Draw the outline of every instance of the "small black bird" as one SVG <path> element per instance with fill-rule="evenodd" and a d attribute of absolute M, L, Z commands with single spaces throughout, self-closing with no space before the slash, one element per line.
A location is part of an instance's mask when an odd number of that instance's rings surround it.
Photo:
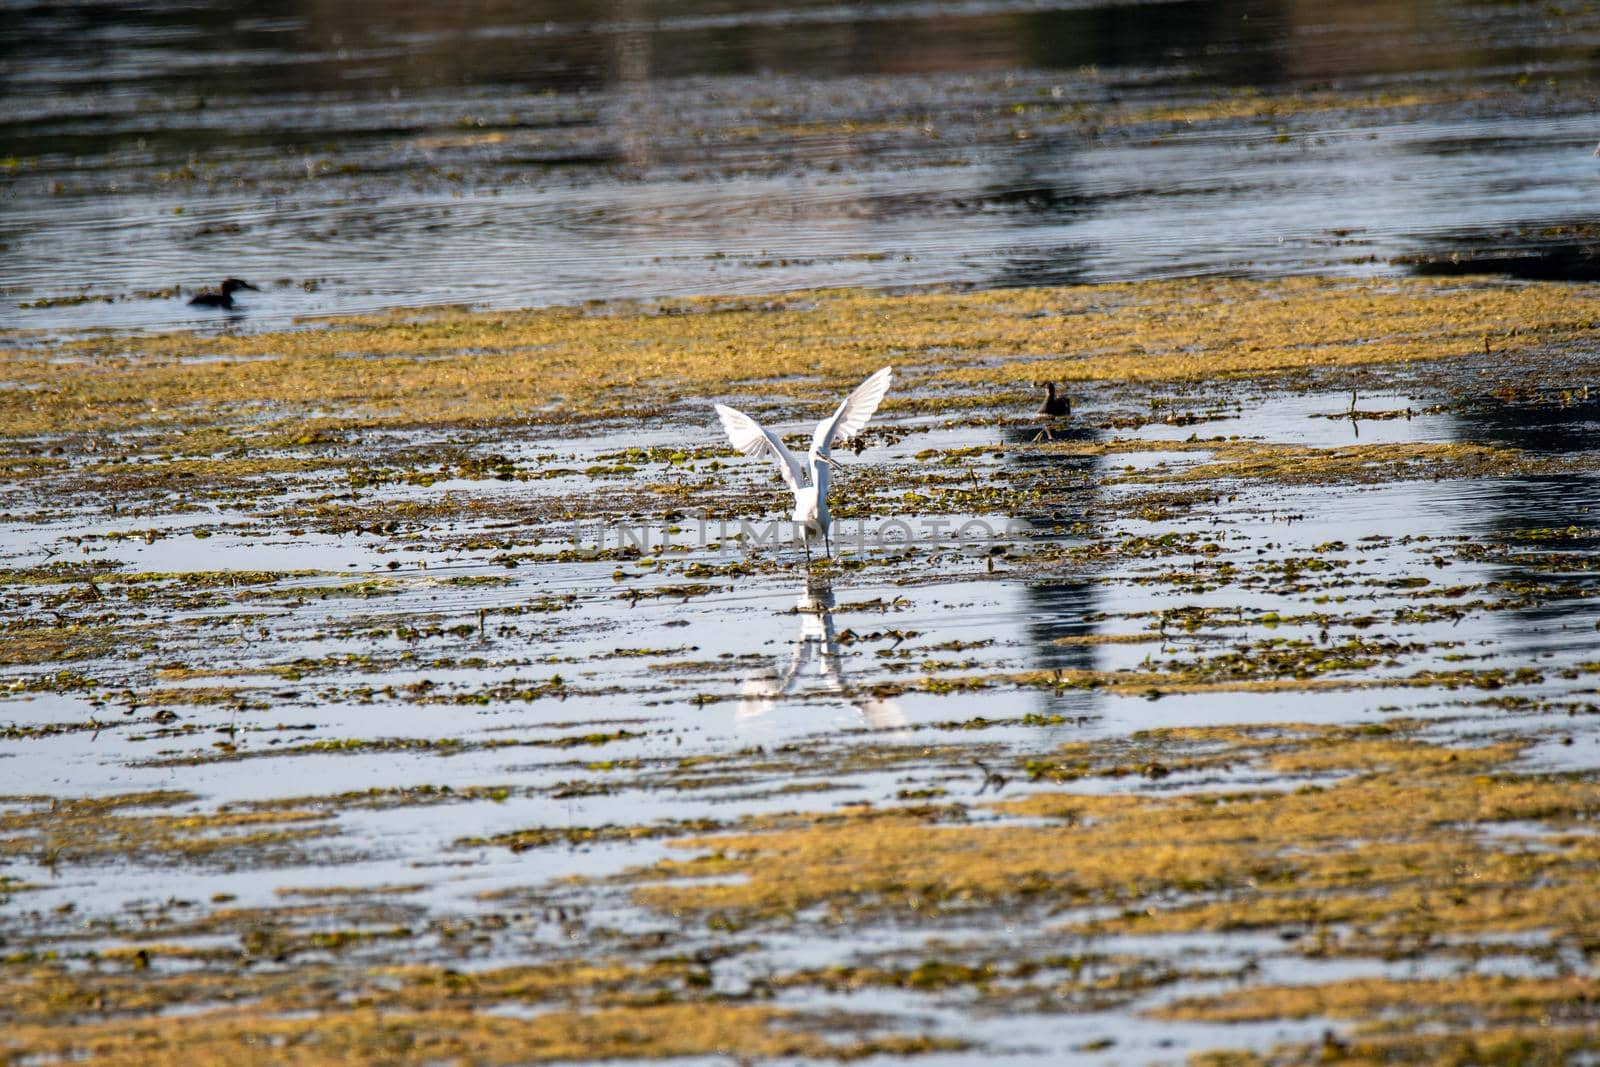
<path fill-rule="evenodd" d="M 235 307 L 232 296 L 235 291 L 242 290 L 260 291 L 257 287 L 239 279 L 230 277 L 224 280 L 217 290 L 203 290 L 189 301 L 189 306 L 214 307 L 231 310 Z"/>
<path fill-rule="evenodd" d="M 1070 400 L 1066 397 L 1057 395 L 1055 382 L 1043 383 L 1047 391 L 1046 397 L 1035 413 L 1051 417 L 1062 417 L 1070 415 L 1071 411 Z"/>

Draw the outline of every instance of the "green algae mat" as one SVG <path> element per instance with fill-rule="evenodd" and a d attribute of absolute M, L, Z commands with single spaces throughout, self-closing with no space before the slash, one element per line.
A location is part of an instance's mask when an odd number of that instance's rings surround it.
<path fill-rule="evenodd" d="M 489 312 L 443 307 L 310 322 L 272 333 L 131 333 L 0 338 L 0 1063 L 251 1063 L 816 1062 L 1567 1063 L 1599 1056 L 1600 454 L 1600 288 L 1468 278 L 1219 280 L 900 294 L 839 290 Z M 789 510 L 771 469 L 725 449 L 709 405 L 724 399 L 793 435 L 819 403 L 885 363 L 897 379 L 877 421 L 841 458 L 834 557 L 811 566 L 773 520 Z M 1072 394 L 1069 419 L 1034 417 L 1044 379 Z"/>

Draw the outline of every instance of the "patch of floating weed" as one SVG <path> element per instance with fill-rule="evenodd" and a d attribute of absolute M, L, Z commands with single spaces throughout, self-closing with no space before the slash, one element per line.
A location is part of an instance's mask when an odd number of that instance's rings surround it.
<path fill-rule="evenodd" d="M 412 941 L 419 934 L 403 927 L 346 927 L 298 932 L 246 912 L 235 918 L 219 911 L 210 923 L 218 929 L 240 929 L 238 944 L 203 948 L 147 941 L 88 953 L 89 969 L 67 961 L 15 960 L 0 988 L 0 1012 L 11 1025 L 59 1023 L 94 1015 L 112 1016 L 148 1013 L 175 1006 L 228 1002 L 271 1014 L 335 1009 L 356 1000 L 372 1008 L 415 1011 L 470 1010 L 503 1003 L 590 1002 L 610 1006 L 701 999 L 710 984 L 709 963 L 737 951 L 726 947 L 711 955 L 679 956 L 644 962 L 615 959 L 571 959 L 466 972 L 441 966 L 370 964 L 366 955 L 348 951 L 386 941 Z M 298 959 L 295 970 L 241 968 L 251 959 L 285 960 L 308 954 L 322 958 Z M 315 897 L 366 895 L 371 889 L 309 893 Z M 415 887 L 386 887 L 390 893 Z"/>
<path fill-rule="evenodd" d="M 471 752 L 527 747 L 563 749 L 581 747 L 596 747 L 646 736 L 638 731 L 620 730 L 545 738 L 499 738 L 470 741 L 449 737 L 349 738 L 315 740 L 302 743 L 248 751 L 231 745 L 219 746 L 219 751 L 145 761 L 141 766 L 154 767 L 190 766 L 254 759 L 325 754 L 345 755 L 402 752 L 448 756 Z M 458 703 L 477 703 L 477 700 L 463 700 Z"/>
<path fill-rule="evenodd" d="M 1448 91 L 1424 92 L 1384 92 L 1358 96 L 1332 92 L 1273 94 L 1247 90 L 1202 103 L 1171 105 L 1111 113 L 1102 123 L 1111 126 L 1169 123 L 1186 127 L 1248 119 L 1287 119 L 1315 112 L 1408 109 L 1462 101 L 1463 93 Z M 1466 98 L 1475 98 L 1487 94 L 1469 93 Z"/>
<path fill-rule="evenodd" d="M 310 899 L 376 896 L 406 895 L 422 891 L 427 887 L 420 884 L 386 884 L 373 886 L 325 886 L 303 887 L 279 887 L 274 891 L 277 896 Z"/>
<path fill-rule="evenodd" d="M 348 465 L 348 461 L 342 461 L 326 456 L 299 458 L 255 455 L 251 456 L 201 459 L 195 458 L 176 458 L 156 460 L 126 460 L 101 463 L 79 472 L 74 481 L 79 490 L 106 493 L 135 493 L 143 490 L 164 489 L 181 482 L 213 489 L 275 484 L 277 492 L 287 491 L 294 481 L 287 476 L 320 474 Z"/>
<path fill-rule="evenodd" d="M 251 1062 L 308 1067 L 325 1064 L 372 1065 L 406 1062 L 469 1062 L 485 1065 L 556 1061 L 592 1061 L 721 1055 L 742 1058 L 808 1057 L 849 1060 L 878 1055 L 908 1055 L 963 1047 L 961 1042 L 921 1036 L 889 1035 L 852 1037 L 850 1029 L 867 1029 L 871 1024 L 842 1013 L 810 1016 L 765 1006 L 712 1002 L 584 1011 L 554 1010 L 525 1019 L 470 1011 L 421 1011 L 329 1010 L 313 1017 L 287 1018 L 230 1010 L 145 1019 L 134 1029 L 121 1022 L 9 1027 L 0 1044 L 9 1057 L 44 1064 L 92 1057 L 138 1067 L 162 1067 L 178 1063 Z M 841 1035 L 832 1041 L 812 1029 Z"/>
<path fill-rule="evenodd" d="M 45 887 L 41 884 L 33 883 L 8 875 L 0 875 L 0 903 L 6 903 L 9 894 L 22 892 L 35 891 Z"/>
<path fill-rule="evenodd" d="M 1583 1055 L 1600 1047 L 1593 1023 L 1568 1024 L 1544 1019 L 1521 1026 L 1475 1027 L 1464 1032 L 1437 1034 L 1366 1035 L 1352 1040 L 1339 1039 L 1329 1031 L 1318 1045 L 1283 1045 L 1266 1055 L 1249 1052 L 1215 1051 L 1195 1054 L 1189 1059 L 1193 1067 L 1274 1067 L 1291 1064 L 1327 1064 L 1360 1067 L 1377 1064 L 1482 1065 L 1486 1067 L 1521 1067 L 1533 1064 L 1566 1064 L 1583 1061 Z"/>
<path fill-rule="evenodd" d="M 336 812 L 347 810 L 383 810 L 453 803 L 467 803 L 485 800 L 500 802 L 525 791 L 509 786 L 457 786 L 424 784 L 406 787 L 373 788 L 322 795 L 308 795 L 224 804 L 219 810 L 278 810 L 291 809 Z"/>
<path fill-rule="evenodd" d="M 0 1014 L 5 1018 L 8 1030 L 63 1025 L 91 1015 L 112 1016 L 153 1013 L 184 1005 L 217 1001 L 280 998 L 294 1002 L 296 992 L 330 976 L 324 967 L 308 968 L 299 975 L 253 973 L 241 970 L 180 972 L 173 974 L 150 974 L 152 964 L 167 960 L 193 962 L 197 956 L 155 944 L 101 952 L 96 970 L 75 969 L 61 963 L 35 964 L 8 969 L 0 989 Z M 16 1046 L 8 1048 L 0 1037 L 0 1056 L 20 1054 Z"/>
<path fill-rule="evenodd" d="M 92 564 L 56 564 L 29 568 L 0 571 L 0 585 L 35 585 L 44 586 L 83 583 L 86 591 L 90 585 L 101 594 L 125 590 L 130 593 L 136 587 L 204 589 L 234 589 L 275 583 L 289 578 L 306 577 L 318 574 L 313 570 L 275 571 L 232 571 L 124 572 L 116 570 L 116 562 L 96 562 Z M 120 534 L 115 531 L 104 536 L 114 541 L 122 536 L 137 537 L 137 533 Z"/>
<path fill-rule="evenodd" d="M 0 625 L 0 666 L 35 666 L 106 656 L 125 646 L 129 639 L 129 630 L 108 626 L 89 626 L 72 623 L 54 625 L 7 622 Z"/>
<path fill-rule="evenodd" d="M 1585 974 L 1545 978 L 1473 974 L 1433 980 L 1354 978 L 1335 983 L 1287 986 L 1263 985 L 1213 996 L 1184 998 L 1149 1013 L 1163 1018 L 1223 1022 L 1239 1022 L 1317 1017 L 1375 1020 L 1385 1015 L 1398 1014 L 1451 1022 L 1454 1026 L 1537 1022 L 1552 1013 L 1567 1015 L 1566 1009 L 1581 1008 L 1589 1015 L 1591 1001 L 1600 1001 L 1600 979 Z"/>
<path fill-rule="evenodd" d="M 1320 783 L 1287 793 L 1194 793 L 1172 796 L 1045 794 L 989 804 L 1003 813 L 1035 822 L 944 825 L 885 809 L 870 817 L 789 817 L 790 828 L 702 837 L 681 843 L 702 855 L 632 872 L 637 900 L 651 907 L 714 916 L 737 925 L 821 907 L 842 916 L 979 910 L 1029 903 L 1050 909 L 1118 905 L 1122 915 L 1074 925 L 1081 932 L 1155 933 L 1293 924 L 1360 923 L 1367 935 L 1405 945 L 1436 936 L 1547 929 L 1580 939 L 1591 922 L 1600 848 L 1578 831 L 1600 810 L 1600 784 L 1592 776 L 1515 774 L 1505 769 L 1522 747 L 1512 742 L 1468 747 L 1428 744 L 1397 724 L 1388 734 L 1301 727 L 1277 736 L 1249 732 L 1235 745 L 1224 734 L 1176 739 L 1188 750 L 1147 756 L 1165 765 L 1203 754 L 1210 762 L 1267 763 L 1288 774 L 1315 773 Z M 1539 851 L 1525 849 L 1520 838 L 1478 834 L 1485 824 L 1539 822 L 1547 834 Z M 697 877 L 693 887 L 674 884 L 682 877 Z"/>
<path fill-rule="evenodd" d="M 1356 1024 L 1354 1034 L 1341 1039 L 1327 1034 L 1317 1046 L 1283 1046 L 1269 1054 L 1213 1052 L 1190 1059 L 1198 1067 L 1231 1067 L 1291 1063 L 1356 1064 L 1470 1064 L 1501 1065 L 1579 1062 L 1584 1054 L 1600 1050 L 1600 1031 L 1595 1024 L 1600 982 L 1587 974 L 1545 978 L 1471 974 L 1437 979 L 1353 978 L 1342 982 L 1297 986 L 1260 986 L 1212 997 L 1184 998 L 1150 1013 L 1166 1019 L 1230 1022 L 1315 1018 L 1350 1020 Z"/>
<path fill-rule="evenodd" d="M 686 834 L 712 832 L 722 828 L 724 823 L 711 819 L 692 819 L 633 825 L 607 825 L 588 827 L 540 827 L 499 834 L 487 838 L 473 837 L 460 839 L 455 843 L 460 847 L 494 845 L 509 848 L 513 853 L 560 845 L 572 846 L 632 841 L 653 838 L 682 836 Z"/>
<path fill-rule="evenodd" d="M 1211 461 L 1172 470 L 1143 470 L 1123 476 L 1120 480 L 1131 482 L 1173 482 L 1242 479 L 1262 480 L 1292 485 L 1331 485 L 1353 483 L 1389 483 L 1403 480 L 1520 476 L 1572 469 L 1568 460 L 1540 460 L 1515 450 L 1459 442 L 1439 443 L 1390 443 L 1318 448 L 1271 443 L 1232 442 L 1213 446 Z"/>
<path fill-rule="evenodd" d="M 335 832 L 321 823 L 328 816 L 320 812 L 290 809 L 272 812 L 148 813 L 142 810 L 192 804 L 196 796 L 181 791 L 159 791 L 94 798 L 23 801 L 19 810 L 0 812 L 0 855 L 24 857 L 47 866 L 132 861 L 147 863 L 202 862 L 248 854 L 261 858 L 277 854 L 299 858 L 308 842 Z"/>
<path fill-rule="evenodd" d="M 843 965 L 784 973 L 767 981 L 772 988 L 814 987 L 837 993 L 851 993 L 870 988 L 891 988 L 929 994 L 956 991 L 991 1008 L 1002 1006 L 1038 1010 L 1089 1012 L 1113 1010 L 1149 995 L 1152 991 L 1179 981 L 1216 976 L 1191 974 L 1167 961 L 1144 957 L 1083 953 L 984 960 L 970 963 L 955 959 L 929 958 L 912 965 L 886 963 Z"/>
<path fill-rule="evenodd" d="M 763 378 L 777 363 L 815 367 L 817 383 L 791 383 L 794 400 L 802 403 L 885 363 L 939 362 L 942 374 L 957 381 L 1011 383 L 1047 374 L 1063 380 L 1147 381 L 1437 358 L 1478 352 L 1492 333 L 1502 361 L 1588 332 L 1594 297 L 1592 287 L 1414 280 L 1378 282 L 1295 278 L 1269 281 L 1218 279 L 964 293 L 883 294 L 855 291 L 817 291 L 757 302 L 709 298 L 516 312 L 467 312 L 451 309 L 347 318 L 310 330 L 248 336 L 142 335 L 68 342 L 69 362 L 23 349 L 0 353 L 6 377 L 21 386 L 0 392 L 0 420 L 15 434 L 71 433 L 167 424 L 204 424 L 218 403 L 238 412 L 345 411 L 369 423 L 524 419 L 530 410 L 561 418 L 626 409 L 628 417 Z M 910 401 L 891 395 L 889 409 Z"/>
<path fill-rule="evenodd" d="M 1360 652 L 1371 645 L 1354 642 L 1322 649 L 1307 642 L 1290 647 L 1269 647 L 1190 660 L 1175 660 L 1164 669 L 1112 670 L 1075 669 L 998 674 L 987 677 L 932 680 L 926 691 L 947 692 L 1009 684 L 1062 691 L 1077 689 L 1154 698 L 1169 695 L 1215 692 L 1273 692 L 1394 688 L 1455 690 L 1460 688 L 1499 689 L 1507 686 L 1538 684 L 1544 677 L 1532 668 L 1500 668 L 1414 671 L 1408 674 L 1374 675 L 1370 668 L 1381 663 L 1395 667 L 1396 661 L 1367 660 Z M 1420 652 L 1432 646 L 1415 645 L 1401 651 Z"/>

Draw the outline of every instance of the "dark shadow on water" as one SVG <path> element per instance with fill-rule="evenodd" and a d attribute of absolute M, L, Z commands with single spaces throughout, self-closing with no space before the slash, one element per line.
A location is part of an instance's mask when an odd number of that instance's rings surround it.
<path fill-rule="evenodd" d="M 1487 484 L 1482 526 L 1501 536 L 1516 534 L 1517 543 L 1535 547 L 1588 551 L 1600 550 L 1600 534 L 1573 537 L 1571 529 L 1594 530 L 1600 526 L 1600 475 L 1575 469 L 1571 474 L 1494 479 Z M 1459 415 L 1462 440 L 1520 450 L 1537 456 L 1554 457 L 1593 452 L 1600 443 L 1600 387 L 1590 399 L 1583 398 L 1583 387 L 1576 384 L 1569 400 L 1554 388 L 1515 402 L 1492 397 L 1481 398 Z"/>
<path fill-rule="evenodd" d="M 1077 148 L 1075 137 L 1039 138 L 996 161 L 994 168 L 1000 177 L 982 194 L 985 202 L 1006 208 L 1022 242 L 1038 230 L 1048 233 L 1084 220 L 1094 212 L 1094 203 L 1074 176 Z M 1000 288 L 1077 285 L 1089 280 L 1086 261 L 1087 247 L 1081 243 L 1056 241 L 1031 244 L 1022 243 L 1004 258 L 987 284 Z"/>
<path fill-rule="evenodd" d="M 42 150 L 41 138 L 99 136 L 142 147 L 152 135 L 184 129 L 198 151 L 211 139 L 272 135 L 293 143 L 316 135 L 303 107 L 495 87 L 509 93 L 576 92 L 697 78 L 767 76 L 807 78 L 991 75 L 1017 70 L 1096 72 L 1115 93 L 1124 71 L 1134 84 L 1267 88 L 1387 72 L 1467 68 L 1496 40 L 1473 41 L 1481 17 L 1466 18 L 1472 6 L 1429 0 L 1353 5 L 1331 0 L 1176 0 L 1164 3 L 1066 3 L 1054 11 L 1016 0 L 983 0 L 955 5 L 896 2 L 850 5 L 792 0 L 665 4 L 634 0 L 524 0 L 491 4 L 372 3 L 262 5 L 223 0 L 206 3 L 0 5 L 0 91 L 29 104 L 0 119 L 0 147 L 22 157 Z M 219 120 L 211 111 L 218 102 L 279 95 L 294 99 L 291 112 Z M 117 112 L 113 96 L 132 100 L 140 90 L 151 95 L 150 120 L 94 132 L 94 119 Z M 75 97 L 100 101 L 63 124 L 34 102 Z M 1460 41 L 1439 37 L 1441 16 L 1460 19 Z M 355 127 L 386 125 L 375 116 Z"/>
<path fill-rule="evenodd" d="M 1428 234 L 1411 238 L 1423 246 L 1418 252 L 1395 257 L 1391 262 L 1406 267 L 1412 275 L 1430 277 L 1496 274 L 1524 280 L 1559 281 L 1600 281 L 1600 228 L 1592 216 L 1538 220 L 1520 225 L 1515 229 L 1476 227 L 1452 233 Z"/>
<path fill-rule="evenodd" d="M 992 279 L 992 284 L 998 288 L 1055 287 L 1085 284 L 1092 281 L 1084 262 L 1087 246 L 1074 244 L 1047 248 L 1034 248 L 1014 253 L 1008 257 Z"/>
<path fill-rule="evenodd" d="M 261 6 L 243 3 L 39 4 L 0 8 L 0 40 L 27 42 L 39 61 L 102 86 L 137 80 L 199 94 L 292 89 L 346 94 L 478 84 L 567 91 L 639 80 L 768 73 L 820 76 L 981 71 L 1021 67 L 1072 70 L 1088 66 L 1165 65 L 1188 56 L 1221 84 L 1261 83 L 1283 77 L 1285 65 L 1278 56 L 1296 17 L 1294 5 L 1266 0 L 1189 0 L 1151 5 L 1066 5 L 1055 11 L 999 0 L 949 6 L 882 2 L 855 7 L 795 0 L 773 2 L 652 4 L 638 0 L 525 0 L 511 3 L 440 5 L 411 0 L 381 4 L 358 2 Z M 162 61 L 175 53 L 191 57 L 185 64 Z"/>
<path fill-rule="evenodd" d="M 1600 381 L 1592 391 L 1585 388 L 1589 383 L 1585 380 L 1568 384 L 1549 382 L 1544 393 L 1519 402 L 1490 397 L 1481 397 L 1457 416 L 1466 432 L 1461 435 L 1463 440 L 1504 446 L 1547 455 L 1558 455 L 1590 451 L 1600 445 Z M 1561 396 L 1559 392 L 1570 389 L 1571 396 Z M 1593 393 L 1591 397 L 1584 397 L 1585 390 Z M 1594 502 L 1583 500 L 1584 507 Z"/>
<path fill-rule="evenodd" d="M 1548 247 L 1515 251 L 1495 250 L 1457 252 L 1442 256 L 1419 255 L 1398 257 L 1395 262 L 1406 266 L 1412 274 L 1425 277 L 1441 277 L 1479 275 L 1500 275 L 1523 280 L 1556 281 L 1600 281 L 1600 245 L 1586 244 Z"/>
<path fill-rule="evenodd" d="M 1091 474 L 1095 468 L 1098 457 L 1077 455 L 1070 452 L 1031 447 L 1042 444 L 1065 446 L 1097 443 L 1102 435 L 1096 428 L 1074 415 L 1057 418 L 1031 414 L 1016 417 L 1000 431 L 1001 440 L 1008 448 L 1005 461 L 1008 466 L 1024 470 L 1054 470 L 1069 469 Z M 1028 403 L 1031 407 L 1045 397 L 1041 387 L 1036 398 Z M 1064 395 L 1071 391 L 1062 389 Z"/>
<path fill-rule="evenodd" d="M 1469 532 L 1495 550 L 1491 557 L 1502 586 L 1494 595 L 1529 600 L 1506 614 L 1517 622 L 1502 627 L 1504 648 L 1533 664 L 1537 656 L 1585 653 L 1594 644 L 1600 577 L 1590 566 L 1600 548 L 1600 475 L 1579 469 L 1565 474 L 1491 479 L 1472 487 L 1476 520 L 1469 523 Z M 1516 400 L 1483 396 L 1459 415 L 1462 441 L 1519 449 L 1535 456 L 1556 457 L 1592 454 L 1600 443 L 1600 389 L 1594 398 L 1584 398 L 1581 384 L 1568 391 L 1552 381 Z"/>

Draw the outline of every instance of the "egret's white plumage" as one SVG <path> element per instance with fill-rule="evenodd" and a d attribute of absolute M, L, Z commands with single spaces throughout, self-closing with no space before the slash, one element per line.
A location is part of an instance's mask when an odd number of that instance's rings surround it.
<path fill-rule="evenodd" d="M 804 461 L 787 448 L 778 436 L 744 413 L 725 405 L 717 404 L 715 409 L 733 446 L 747 456 L 768 455 L 776 461 L 783 479 L 794 495 L 795 503 L 792 519 L 801 527 L 805 538 L 821 536 L 831 552 L 829 529 L 831 522 L 826 500 L 832 466 L 837 465 L 831 455 L 832 445 L 858 435 L 875 412 L 891 384 L 893 368 L 885 367 L 870 376 L 846 397 L 832 415 L 819 422 L 813 434 L 811 446 Z"/>

